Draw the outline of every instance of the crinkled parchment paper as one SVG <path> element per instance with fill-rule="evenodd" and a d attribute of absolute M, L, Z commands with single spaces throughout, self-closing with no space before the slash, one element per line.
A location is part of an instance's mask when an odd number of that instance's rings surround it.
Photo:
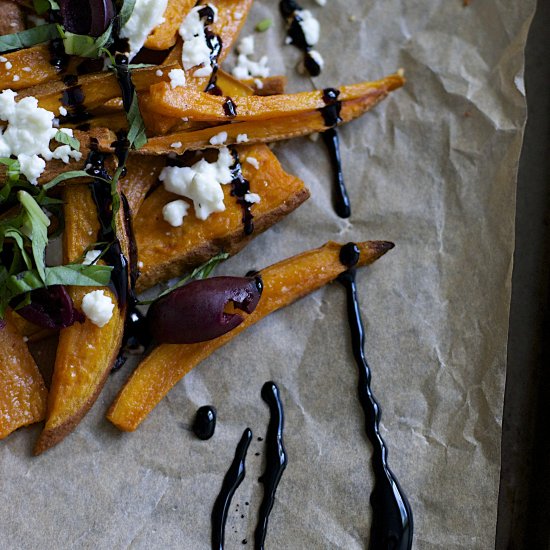
<path fill-rule="evenodd" d="M 277 145 L 275 150 L 287 169 L 305 179 L 313 196 L 304 206 L 223 266 L 222 272 L 242 274 L 332 239 L 343 241 L 374 238 L 394 240 L 397 248 L 359 275 L 359 283 L 374 390 L 383 407 L 382 432 L 388 445 L 390 464 L 409 497 L 415 517 L 415 548 L 488 549 L 494 544 L 500 457 L 500 439 L 513 245 L 516 170 L 526 112 L 522 88 L 523 48 L 535 1 L 474 0 L 465 8 L 460 0 L 329 0 L 325 9 L 304 0 L 322 22 L 322 38 L 318 47 L 328 63 L 317 87 L 377 78 L 403 66 L 409 83 L 372 112 L 341 130 L 342 155 L 354 212 L 349 222 L 337 218 L 331 209 L 331 172 L 322 144 L 305 139 Z M 285 406 L 288 462 L 269 524 L 267 549 L 365 548 L 369 532 L 370 448 L 363 433 L 363 420 L 356 396 L 356 368 L 351 358 L 343 289 L 334 284 L 273 315 L 226 346 L 183 379 L 134 434 L 121 434 L 104 419 L 104 412 L 131 368 L 113 375 L 91 413 L 65 442 L 37 459 L 29 456 L 38 429 L 21 430 L 0 444 L 0 548 L 13 549 L 209 548 L 211 508 L 244 427 L 251 426 L 255 436 L 247 457 L 248 475 L 234 498 L 227 526 L 227 548 L 239 548 L 246 537 L 250 544 L 262 491 L 256 479 L 263 469 L 264 445 L 255 438 L 265 436 L 269 413 L 260 396 L 261 385 L 270 378 L 279 383 Z M 286 70 L 291 92 L 310 88 L 309 79 L 296 75 L 294 67 L 301 54 L 283 45 L 283 32 L 275 1 L 254 6 L 247 29 L 266 16 L 276 23 L 268 32 L 256 35 L 257 52 L 269 52 L 273 74 Z M 189 430 L 197 406 L 211 403 L 219 412 L 217 432 L 209 442 L 198 441 Z"/>

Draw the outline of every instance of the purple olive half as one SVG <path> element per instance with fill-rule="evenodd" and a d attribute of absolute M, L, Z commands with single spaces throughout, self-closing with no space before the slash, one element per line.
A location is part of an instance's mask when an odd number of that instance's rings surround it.
<path fill-rule="evenodd" d="M 63 285 L 55 285 L 47 288 L 38 289 L 31 292 L 31 303 L 17 310 L 18 314 L 32 323 L 43 328 L 52 329 L 59 329 L 68 327 L 77 322 L 84 322 L 84 315 L 74 307 L 73 301 Z"/>
<path fill-rule="evenodd" d="M 231 302 L 234 307 L 247 313 L 252 313 L 259 302 L 262 287 L 259 277 L 214 277 L 191 282 L 161 298 L 152 304 L 147 314 L 148 326 L 152 336 L 157 342 L 178 344 L 202 342 L 216 338 L 232 330 L 244 320 L 242 315 L 224 311 Z"/>
<path fill-rule="evenodd" d="M 115 16 L 115 8 L 112 0 L 60 0 L 59 3 L 64 28 L 68 31 L 77 34 L 86 35 L 96 37 L 100 36 L 107 28 Z"/>

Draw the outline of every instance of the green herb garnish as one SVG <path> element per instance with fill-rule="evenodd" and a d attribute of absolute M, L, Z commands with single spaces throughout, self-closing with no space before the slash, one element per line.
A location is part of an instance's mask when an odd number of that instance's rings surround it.
<path fill-rule="evenodd" d="M 272 19 L 268 18 L 265 18 L 257 23 L 255 27 L 255 31 L 258 32 L 264 32 L 268 30 L 271 27 L 273 23 Z"/>
<path fill-rule="evenodd" d="M 80 144 L 79 140 L 60 130 L 59 130 L 54 137 L 54 140 L 62 144 L 69 145 L 73 149 L 80 152 Z"/>
<path fill-rule="evenodd" d="M 57 24 L 45 24 L 16 33 L 0 36 L 0 53 L 2 53 L 30 47 L 57 38 L 60 36 Z"/>
<path fill-rule="evenodd" d="M 33 0 L 33 6 L 37 14 L 41 15 L 45 13 L 49 10 L 58 10 L 61 8 L 55 0 Z"/>

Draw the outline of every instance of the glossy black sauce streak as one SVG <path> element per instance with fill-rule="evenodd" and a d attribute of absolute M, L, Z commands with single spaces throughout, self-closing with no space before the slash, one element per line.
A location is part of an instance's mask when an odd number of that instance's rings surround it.
<path fill-rule="evenodd" d="M 212 512 L 211 519 L 212 531 L 211 536 L 212 550 L 223 550 L 224 544 L 225 527 L 228 513 L 232 498 L 236 490 L 243 480 L 245 476 L 245 464 L 246 454 L 252 438 L 252 431 L 248 428 L 245 430 L 237 447 L 233 461 L 224 478 L 221 490 L 215 502 Z"/>
<path fill-rule="evenodd" d="M 69 59 L 69 55 L 66 54 L 63 41 L 61 38 L 56 38 L 51 41 L 49 46 L 50 52 L 50 64 L 55 67 L 58 71 L 62 72 L 66 69 Z"/>
<path fill-rule="evenodd" d="M 193 432 L 200 440 L 208 440 L 214 435 L 216 424 L 216 410 L 213 406 L 207 405 L 199 408 L 196 413 L 193 425 Z"/>
<path fill-rule="evenodd" d="M 237 108 L 235 104 L 231 98 L 227 97 L 223 105 L 224 113 L 227 117 L 234 118 L 237 114 Z"/>
<path fill-rule="evenodd" d="M 326 106 L 318 110 L 321 112 L 325 124 L 329 129 L 322 133 L 323 140 L 328 150 L 333 170 L 334 177 L 333 198 L 335 212 L 342 218 L 348 218 L 351 214 L 351 207 L 344 180 L 342 166 L 339 143 L 339 136 L 335 127 L 340 121 L 341 102 L 338 101 L 339 91 L 332 88 L 327 88 L 323 90 L 323 100 Z"/>
<path fill-rule="evenodd" d="M 301 18 L 297 11 L 302 10 L 301 6 L 293 0 L 281 0 L 279 4 L 280 12 L 287 24 L 287 35 L 290 39 L 290 43 L 300 50 L 304 53 L 304 66 L 311 76 L 318 76 L 321 72 L 321 67 L 310 53 L 313 49 L 312 45 L 308 44 L 301 25 Z"/>
<path fill-rule="evenodd" d="M 211 31 L 208 27 L 208 25 L 213 23 L 215 18 L 215 14 L 213 9 L 210 6 L 206 5 L 199 10 L 199 16 L 205 26 L 205 32 L 206 42 L 210 52 L 210 64 L 212 71 L 209 81 L 205 89 L 205 92 L 215 95 L 222 95 L 222 90 L 216 85 L 219 66 L 218 59 L 223 47 L 223 44 L 220 36 Z"/>
<path fill-rule="evenodd" d="M 78 75 L 74 74 L 68 74 L 63 77 L 63 82 L 67 87 L 62 93 L 60 100 L 62 105 L 67 109 L 67 115 L 58 118 L 64 122 L 68 121 L 73 123 L 85 121 L 91 116 L 88 112 L 84 103 L 85 99 L 85 94 L 78 82 Z"/>
<path fill-rule="evenodd" d="M 353 354 L 359 370 L 358 395 L 365 417 L 366 434 L 373 447 L 372 464 L 375 480 L 374 486 L 370 499 L 373 512 L 369 544 L 369 550 L 408 550 L 412 547 L 413 531 L 413 517 L 409 503 L 397 480 L 389 468 L 387 461 L 387 450 L 379 430 L 381 414 L 380 407 L 371 390 L 371 372 L 364 354 L 364 344 L 365 336 L 358 299 L 355 277 L 355 266 L 359 258 L 359 252 L 355 243 L 349 243 L 341 248 L 340 260 L 348 269 L 338 279 L 345 288 L 347 295 L 348 318 L 351 332 Z"/>
<path fill-rule="evenodd" d="M 237 202 L 242 208 L 243 213 L 242 220 L 244 227 L 244 231 L 245 235 L 249 235 L 254 231 L 253 216 L 251 209 L 252 204 L 245 199 L 246 194 L 250 192 L 250 186 L 248 180 L 245 179 L 242 173 L 242 169 L 238 154 L 235 149 L 231 149 L 234 160 L 234 163 L 231 169 L 232 173 L 232 178 L 231 187 L 232 185 L 231 195 L 236 197 Z"/>
<path fill-rule="evenodd" d="M 264 496 L 260 506 L 257 525 L 254 536 L 255 550 L 263 550 L 267 531 L 268 519 L 274 503 L 275 493 L 288 462 L 288 458 L 283 441 L 284 417 L 283 407 L 278 387 L 275 383 L 270 381 L 265 383 L 260 394 L 269 407 L 270 411 L 270 419 L 266 436 L 266 465 L 264 473 L 259 480 L 264 486 Z"/>

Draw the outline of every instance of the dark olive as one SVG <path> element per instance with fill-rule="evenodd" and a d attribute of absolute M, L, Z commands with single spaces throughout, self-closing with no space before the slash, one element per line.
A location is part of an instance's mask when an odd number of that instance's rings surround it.
<path fill-rule="evenodd" d="M 77 322 L 84 322 L 85 319 L 82 313 L 76 309 L 70 296 L 64 286 L 60 285 L 55 285 L 50 287 L 35 290 L 30 293 L 31 303 L 17 310 L 18 314 L 32 323 L 43 328 L 54 329 L 59 329 L 68 327 Z"/>
<path fill-rule="evenodd" d="M 68 31 L 77 34 L 86 35 L 96 37 L 100 36 L 108 27 L 115 16 L 115 9 L 112 0 L 60 0 L 59 3 L 64 28 Z"/>
<path fill-rule="evenodd" d="M 240 314 L 224 312 L 229 302 L 237 309 L 250 313 L 256 308 L 261 295 L 261 286 L 259 277 L 214 277 L 208 279 L 193 281 L 161 298 L 152 304 L 147 314 L 148 325 L 152 336 L 158 343 L 194 343 L 210 340 L 229 332 L 240 324 L 245 319 Z"/>

